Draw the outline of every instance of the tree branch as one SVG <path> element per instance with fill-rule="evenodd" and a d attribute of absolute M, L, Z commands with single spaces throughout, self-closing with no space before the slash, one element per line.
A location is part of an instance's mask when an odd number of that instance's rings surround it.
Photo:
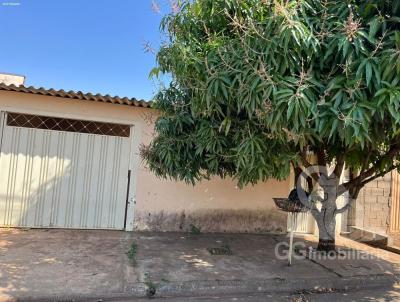
<path fill-rule="evenodd" d="M 304 148 L 301 153 L 300 156 L 300 160 L 302 164 L 306 169 L 312 166 L 310 162 L 307 159 L 307 152 L 305 148 Z M 310 175 L 306 174 L 310 177 L 315 181 L 318 182 L 319 176 L 314 173 L 313 173 Z M 308 180 L 308 185 L 310 185 L 309 181 Z M 309 189 L 311 189 L 310 187 Z"/>
<path fill-rule="evenodd" d="M 344 158 L 344 154 L 340 154 L 336 159 L 337 162 L 335 168 L 333 172 L 334 175 L 340 179 L 340 177 L 342 173 L 344 166 L 345 163 Z"/>
<path fill-rule="evenodd" d="M 355 196 L 351 196 L 353 194 L 349 194 L 350 196 L 350 200 L 349 201 L 346 205 L 341 208 L 336 210 L 335 213 L 338 214 L 345 212 L 357 198 L 358 193 L 367 183 L 385 175 L 391 171 L 400 167 L 400 165 L 392 165 L 391 167 L 381 172 L 376 174 L 368 179 L 367 179 L 360 183 L 357 189 L 356 195 Z M 340 193 L 342 194 L 338 194 L 338 196 L 342 195 L 344 192 Z"/>
<path fill-rule="evenodd" d="M 379 173 L 377 173 L 373 176 L 363 181 L 361 184 L 363 186 L 369 182 L 375 180 L 375 179 L 383 176 L 395 169 L 399 168 L 400 166 L 400 165 L 391 165 L 390 168 L 386 169 L 386 170 Z"/>
<path fill-rule="evenodd" d="M 320 174 L 324 175 L 328 175 L 327 170 L 327 165 L 325 153 L 324 149 L 323 148 L 318 150 L 316 155 L 317 155 L 318 164 L 320 169 Z"/>
<path fill-rule="evenodd" d="M 338 209 L 335 210 L 335 214 L 339 214 L 343 213 L 349 209 L 353 203 L 355 199 L 353 199 L 351 198 L 348 203 L 344 206 L 342 208 Z"/>
<path fill-rule="evenodd" d="M 301 151 L 300 158 L 300 160 L 303 165 L 306 168 L 308 168 L 312 165 L 308 162 L 307 157 L 307 152 L 305 148 Z"/>
<path fill-rule="evenodd" d="M 383 161 L 388 159 L 393 160 L 395 156 L 399 154 L 400 152 L 400 142 L 397 142 L 393 144 L 392 145 L 387 153 L 382 156 L 381 157 L 373 166 L 365 171 L 363 171 L 355 178 L 341 185 L 345 187 L 348 191 L 351 187 L 355 186 L 359 186 L 364 183 L 364 184 L 376 178 L 371 178 L 367 180 L 366 179 L 374 175 L 378 169 L 378 168 Z M 391 169 L 386 172 L 387 173 L 393 169 L 391 165 Z"/>

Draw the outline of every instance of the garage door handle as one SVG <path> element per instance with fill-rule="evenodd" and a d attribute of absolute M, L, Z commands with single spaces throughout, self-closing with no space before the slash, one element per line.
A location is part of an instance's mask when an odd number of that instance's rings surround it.
<path fill-rule="evenodd" d="M 128 170 L 127 190 L 126 197 L 125 215 L 124 218 L 124 229 L 126 229 L 127 217 L 127 213 L 129 204 L 130 204 L 132 200 L 133 202 L 133 198 L 129 198 L 130 181 L 131 177 L 131 170 Z"/>

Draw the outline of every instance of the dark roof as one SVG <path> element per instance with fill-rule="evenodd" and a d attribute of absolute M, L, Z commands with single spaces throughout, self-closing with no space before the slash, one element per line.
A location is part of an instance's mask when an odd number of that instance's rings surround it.
<path fill-rule="evenodd" d="M 66 91 L 62 90 L 46 89 L 42 87 L 38 88 L 31 86 L 27 87 L 23 85 L 15 86 L 17 85 L 7 85 L 3 83 L 0 83 L 0 90 L 26 93 L 58 97 L 74 99 L 92 101 L 107 102 L 105 103 L 119 104 L 138 107 L 143 107 L 147 108 L 151 107 L 151 101 L 138 100 L 134 98 L 130 98 L 124 97 L 106 95 L 86 93 L 79 91 Z"/>

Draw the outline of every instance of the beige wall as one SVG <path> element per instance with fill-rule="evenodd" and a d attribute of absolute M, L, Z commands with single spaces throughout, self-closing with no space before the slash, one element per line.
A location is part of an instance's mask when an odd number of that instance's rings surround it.
<path fill-rule="evenodd" d="M 280 182 L 273 180 L 254 186 L 250 186 L 240 190 L 236 186 L 235 182 L 216 178 L 211 181 L 205 181 L 193 187 L 182 183 L 158 179 L 145 168 L 138 157 L 138 150 L 139 142 L 146 144 L 151 141 L 156 111 L 149 109 L 89 101 L 84 101 L 12 92 L 0 91 L 0 109 L 4 111 L 19 112 L 64 117 L 114 122 L 127 123 L 135 125 L 135 133 L 136 142 L 133 146 L 134 150 L 133 156 L 137 170 L 133 176 L 132 188 L 135 192 L 134 221 L 133 227 L 138 230 L 187 231 L 191 229 L 193 225 L 204 231 L 257 232 L 286 231 L 286 215 L 276 210 L 271 198 L 287 196 L 289 189 L 289 181 Z"/>
<path fill-rule="evenodd" d="M 361 190 L 357 199 L 357 200 L 351 209 L 348 222 L 350 226 L 354 226 L 357 228 L 384 235 L 389 233 L 390 212 L 391 200 L 391 195 L 392 173 L 387 173 L 386 175 L 368 183 Z"/>

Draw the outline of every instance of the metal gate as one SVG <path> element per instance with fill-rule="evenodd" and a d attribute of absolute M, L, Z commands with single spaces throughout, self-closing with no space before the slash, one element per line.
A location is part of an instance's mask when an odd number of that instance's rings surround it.
<path fill-rule="evenodd" d="M 0 226 L 73 228 L 86 229 L 124 229 L 124 224 L 128 175 L 128 160 L 130 152 L 130 126 L 116 124 L 13 113 L 7 113 L 3 122 L 0 162 Z"/>
<path fill-rule="evenodd" d="M 288 213 L 287 226 L 287 228 L 288 232 L 291 228 L 291 221 L 295 221 L 296 222 L 294 226 L 294 232 L 299 233 L 313 233 L 314 231 L 314 227 L 315 221 L 310 212 L 300 212 L 298 213 Z M 291 215 L 295 215 L 296 216 L 294 220 L 291 219 Z"/>

